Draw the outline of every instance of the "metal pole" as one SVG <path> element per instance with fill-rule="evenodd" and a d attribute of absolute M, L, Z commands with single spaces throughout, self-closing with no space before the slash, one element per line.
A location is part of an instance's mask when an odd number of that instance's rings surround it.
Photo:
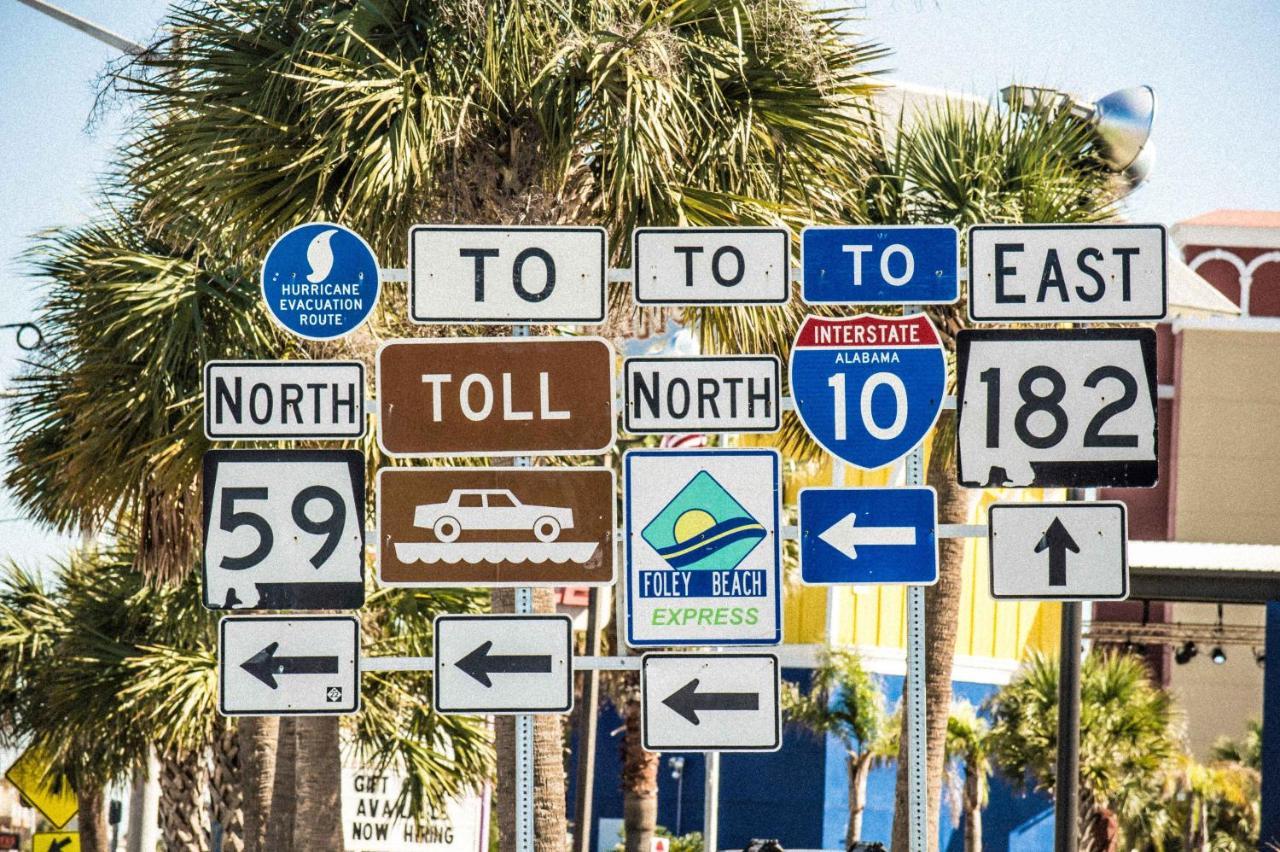
<path fill-rule="evenodd" d="M 906 700 L 905 705 L 907 716 L 908 797 L 910 852 L 928 852 L 928 792 L 925 645 L 925 589 L 920 586 L 909 586 L 907 594 L 908 603 Z M 906 485 L 921 485 L 924 481 L 923 458 L 923 445 L 918 445 L 906 456 Z M 903 306 L 903 316 L 919 312 L 917 306 Z"/>
<path fill-rule="evenodd" d="M 1078 848 L 1080 714 L 1080 690 L 1082 627 L 1082 604 L 1077 601 L 1067 601 L 1062 604 L 1060 644 L 1058 704 L 1059 708 L 1057 735 L 1058 747 L 1055 784 L 1055 852 L 1075 852 Z M 1088 500 L 1089 492 L 1083 489 L 1071 489 L 1067 496 L 1072 500 Z"/>
<path fill-rule="evenodd" d="M 578 755 L 576 779 L 574 852 L 590 852 L 590 839 L 593 814 L 593 790 L 595 771 L 595 753 L 597 744 L 599 675 L 599 669 L 583 670 L 583 684 L 582 699 L 578 713 Z M 589 592 L 587 620 L 586 655 L 592 657 L 598 656 L 600 652 L 600 589 L 593 587 Z"/>
<path fill-rule="evenodd" d="M 720 752 L 706 752 L 705 758 L 704 817 L 703 846 L 704 852 L 718 852 L 718 820 L 720 776 Z"/>
<path fill-rule="evenodd" d="M 514 720 L 516 747 L 515 763 L 516 849 L 520 852 L 533 852 L 535 840 L 534 811 L 534 770 L 535 756 L 533 730 L 535 717 L 530 714 L 518 714 Z M 519 614 L 529 614 L 533 612 L 533 588 L 523 587 L 515 589 L 514 600 L 514 613 Z M 522 325 L 513 328 L 513 337 L 529 337 L 529 327 Z M 525 456 L 515 458 L 516 467 L 527 467 L 531 465 L 531 458 Z"/>
<path fill-rule="evenodd" d="M 97 40 L 121 51 L 135 56 L 147 53 L 145 46 L 112 32 L 89 21 L 42 0 L 18 0 L 23 4 L 75 29 Z"/>

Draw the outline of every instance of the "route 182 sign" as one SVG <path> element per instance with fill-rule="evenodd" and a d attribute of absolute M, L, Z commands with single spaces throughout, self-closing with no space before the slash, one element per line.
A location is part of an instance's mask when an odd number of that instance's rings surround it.
<path fill-rule="evenodd" d="M 1156 343 L 1154 330 L 1138 328 L 1068 330 L 961 330 L 957 337 L 958 400 L 958 480 L 965 487 L 1152 487 L 1157 481 L 1157 426 Z"/>
<path fill-rule="evenodd" d="M 848 319 L 826 319 L 809 315 L 801 325 L 793 346 L 790 365 L 790 384 L 799 416 L 809 433 L 830 453 L 861 469 L 876 469 L 892 463 L 911 451 L 933 427 L 941 410 L 946 384 L 946 360 L 938 333 L 927 316 L 889 317 L 862 314 Z"/>

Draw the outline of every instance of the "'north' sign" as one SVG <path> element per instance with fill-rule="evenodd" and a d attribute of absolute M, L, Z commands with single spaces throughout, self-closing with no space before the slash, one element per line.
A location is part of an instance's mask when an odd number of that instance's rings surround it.
<path fill-rule="evenodd" d="M 594 324 L 604 321 L 607 252 L 605 230 L 597 227 L 540 227 L 433 225 L 412 227 L 410 234 L 410 318 L 419 323 L 459 323 L 508 325 L 514 323 Z"/>
<path fill-rule="evenodd" d="M 638 304 L 681 305 L 753 305 L 786 303 L 790 294 L 790 236 L 786 228 L 710 227 L 706 228 L 636 228 L 633 234 L 634 297 Z"/>
<path fill-rule="evenodd" d="M 206 438 L 221 440 L 334 439 L 359 438 L 365 434 L 366 420 L 364 409 L 365 366 L 359 361 L 243 361 L 223 360 L 206 362 L 204 374 L 204 421 Z"/>
<path fill-rule="evenodd" d="M 975 322 L 1042 321 L 1089 321 L 1160 320 L 1167 314 L 1167 264 L 1166 233 L 1163 225 L 1084 225 L 982 225 L 969 228 L 969 317 Z"/>
<path fill-rule="evenodd" d="M 383 450 L 392 456 L 447 456 L 604 454 L 614 443 L 616 428 L 614 413 L 614 353 L 608 341 L 598 337 L 552 338 L 551 337 L 419 339 L 387 342 L 377 352 L 378 437 Z"/>
<path fill-rule="evenodd" d="M 633 434 L 699 432 L 776 432 L 780 427 L 779 393 L 781 361 L 775 356 L 706 356 L 702 357 L 633 357 L 624 361 L 625 402 L 624 430 Z"/>

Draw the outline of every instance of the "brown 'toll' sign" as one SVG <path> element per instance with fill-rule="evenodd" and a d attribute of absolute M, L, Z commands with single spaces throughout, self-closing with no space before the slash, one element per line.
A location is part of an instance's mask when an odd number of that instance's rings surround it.
<path fill-rule="evenodd" d="M 613 471 L 605 468 L 389 468 L 379 471 L 377 482 L 378 578 L 386 586 L 482 586 L 609 585 L 614 579 L 615 482 Z"/>
<path fill-rule="evenodd" d="M 614 390 L 614 355 L 611 345 L 600 337 L 458 338 L 391 341 L 379 348 L 377 367 L 380 445 L 391 456 L 437 456 L 605 454 L 615 441 Z"/>

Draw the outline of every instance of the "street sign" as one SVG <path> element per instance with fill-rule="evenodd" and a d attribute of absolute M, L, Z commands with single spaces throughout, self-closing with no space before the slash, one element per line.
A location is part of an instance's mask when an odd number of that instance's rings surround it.
<path fill-rule="evenodd" d="M 21 845 L 22 835 L 16 832 L 4 831 L 0 831 L 0 850 L 19 850 Z"/>
<path fill-rule="evenodd" d="M 609 585 L 613 582 L 616 514 L 615 478 L 612 469 L 575 467 L 429 468 L 383 468 L 378 474 L 376 513 L 378 527 L 377 570 L 379 582 L 387 586 L 481 586 L 496 587 Z"/>
<path fill-rule="evenodd" d="M 418 323 L 458 323 L 500 325 L 519 323 L 596 324 L 604 321 L 607 258 L 606 237 L 603 228 L 559 226 L 543 227 L 444 225 L 414 226 L 410 232 L 410 318 Z"/>
<path fill-rule="evenodd" d="M 218 657 L 219 711 L 225 716 L 338 715 L 356 713 L 360 707 L 360 622 L 355 616 L 226 616 L 220 620 Z"/>
<path fill-rule="evenodd" d="M 207 361 L 204 373 L 205 436 L 213 440 L 340 439 L 361 438 L 366 432 L 364 365 L 358 361 L 229 361 Z"/>
<path fill-rule="evenodd" d="M 641 665 L 642 748 L 651 751 L 777 751 L 781 744 L 780 703 L 780 672 L 778 658 L 772 654 L 678 654 L 650 653 L 643 655 Z"/>
<path fill-rule="evenodd" d="M 33 852 L 81 852 L 80 832 L 38 832 L 33 835 Z"/>
<path fill-rule="evenodd" d="M 356 609 L 364 604 L 364 520 L 365 498 L 363 453 L 353 450 L 213 450 L 205 452 L 203 466 L 203 604 L 210 609 Z"/>
<path fill-rule="evenodd" d="M 969 227 L 969 318 L 976 322 L 1037 321 L 1104 321 L 1161 320 L 1167 313 L 1166 231 L 1163 225 L 1082 224 L 1078 225 L 982 225 Z"/>
<path fill-rule="evenodd" d="M 632 646 L 775 644 L 781 643 L 780 456 L 775 449 L 629 450 L 624 456 L 627 593 L 627 643 Z"/>
<path fill-rule="evenodd" d="M 807 430 L 825 450 L 858 468 L 875 469 L 893 463 L 917 446 L 934 425 L 941 410 L 946 388 L 946 359 L 937 331 L 927 316 L 889 317 L 862 314 L 848 319 L 827 319 L 809 315 L 801 325 L 793 347 L 790 366 L 790 384 L 797 412 Z"/>
<path fill-rule="evenodd" d="M 786 228 L 750 227 L 708 227 L 704 228 L 636 228 L 633 233 L 634 298 L 638 304 L 681 305 L 757 305 L 786 303 L 790 296 L 790 234 Z"/>
<path fill-rule="evenodd" d="M 931 584 L 937 581 L 938 553 L 936 535 L 936 493 L 932 487 L 908 486 L 884 488 L 803 488 L 799 494 L 800 564 L 802 581 L 808 584 Z"/>
<path fill-rule="evenodd" d="M 988 531 L 991 596 L 997 599 L 1030 600 L 1122 600 L 1128 597 L 1127 526 L 1125 503 L 1100 501 L 1083 503 L 998 503 L 990 506 Z"/>
<path fill-rule="evenodd" d="M 63 828 L 78 812 L 78 799 L 66 776 L 52 773 L 50 758 L 37 748 L 27 748 L 6 771 L 5 777 L 32 806 L 55 828 Z"/>
<path fill-rule="evenodd" d="M 442 713 L 467 714 L 566 713 L 573 708 L 572 620 L 566 615 L 440 615 L 434 621 L 434 709 Z"/>
<path fill-rule="evenodd" d="M 342 771 L 341 806 L 345 852 L 487 852 L 489 835 L 489 789 L 465 792 L 445 800 L 444 807 L 439 810 L 428 808 L 416 813 L 407 798 L 400 798 L 406 779 L 400 772 L 386 769 L 344 767 Z"/>
<path fill-rule="evenodd" d="M 775 356 L 703 356 L 699 357 L 633 357 L 624 360 L 624 430 L 633 434 L 708 432 L 776 432 L 780 427 L 780 360 Z"/>
<path fill-rule="evenodd" d="M 809 304 L 919 304 L 954 303 L 959 297 L 959 238 L 957 229 L 950 225 L 878 225 L 874 226 L 808 226 L 801 233 L 802 299 Z"/>
<path fill-rule="evenodd" d="M 1157 424 L 1156 343 L 1153 329 L 1112 328 L 1069 330 L 962 330 L 957 334 L 958 408 L 958 479 L 965 487 L 1151 487 L 1157 482 Z"/>
<path fill-rule="evenodd" d="M 373 251 L 360 236 L 348 228 L 328 222 L 312 222 L 292 228 L 279 238 L 268 251 L 261 272 L 262 294 L 270 314 L 280 326 L 301 337 L 316 340 L 336 339 L 351 333 L 363 323 L 376 304 L 380 290 L 379 267 Z"/>
<path fill-rule="evenodd" d="M 393 456 L 445 456 L 605 454 L 615 441 L 614 392 L 614 355 L 611 345 L 600 337 L 517 338 L 416 339 L 384 342 L 377 355 L 378 438 L 383 451 Z"/>

